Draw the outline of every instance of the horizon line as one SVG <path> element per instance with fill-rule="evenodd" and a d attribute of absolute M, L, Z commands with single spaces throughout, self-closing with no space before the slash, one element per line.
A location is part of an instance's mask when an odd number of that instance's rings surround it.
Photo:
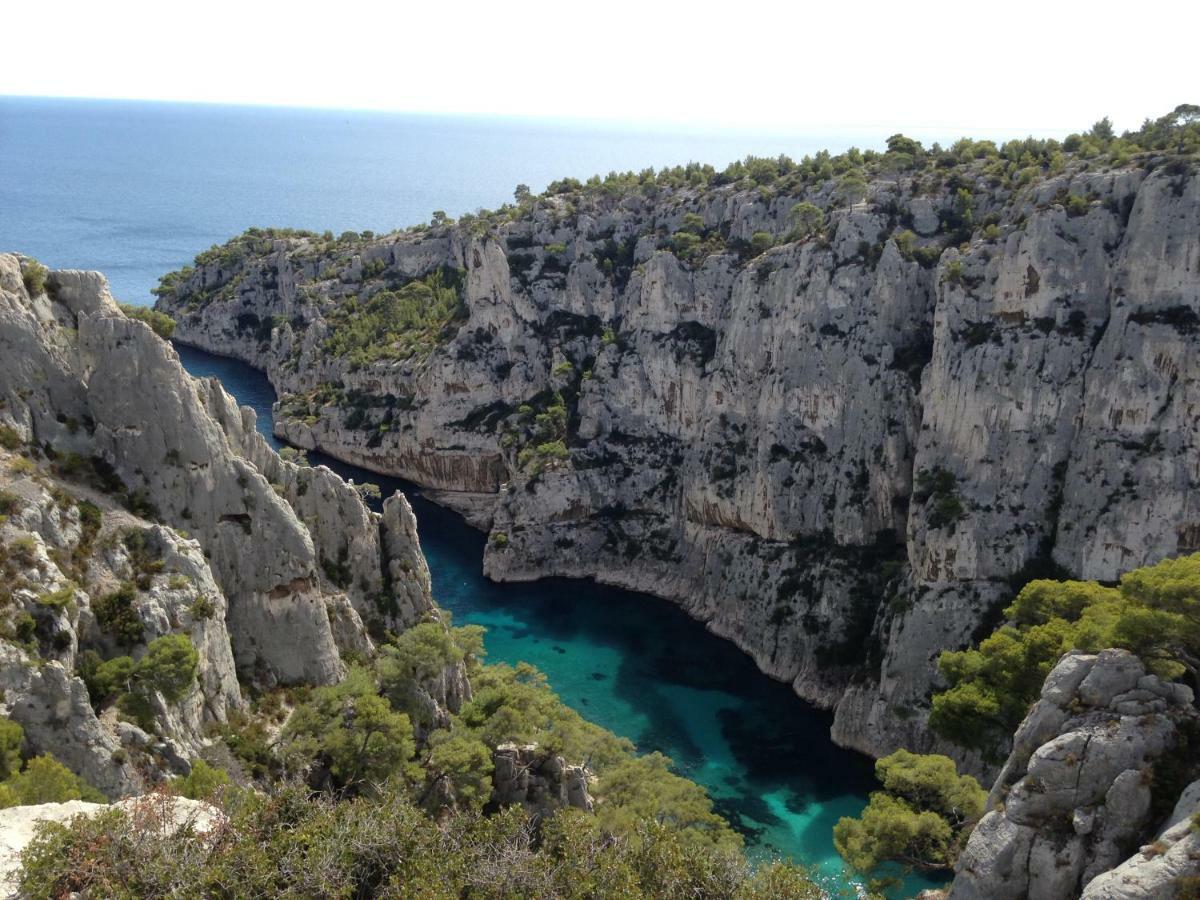
<path fill-rule="evenodd" d="M 405 109 L 373 106 L 343 106 L 245 101 L 61 94 L 13 94 L 0 91 L 0 101 L 63 101 L 136 104 L 150 106 L 181 106 L 202 108 L 362 114 L 387 116 L 474 120 L 515 123 L 566 124 L 614 129 L 706 135 L 727 133 L 772 137 L 815 137 L 834 136 L 872 139 L 882 143 L 893 133 L 925 135 L 937 132 L 949 141 L 951 132 L 958 137 L 994 137 L 1002 133 L 1014 138 L 1064 136 L 1073 132 L 1071 127 L 981 126 L 941 123 L 908 124 L 902 132 L 896 123 L 841 124 L 721 123 L 713 121 L 689 122 L 669 119 L 625 118 L 597 115 L 591 116 L 566 114 Z"/>

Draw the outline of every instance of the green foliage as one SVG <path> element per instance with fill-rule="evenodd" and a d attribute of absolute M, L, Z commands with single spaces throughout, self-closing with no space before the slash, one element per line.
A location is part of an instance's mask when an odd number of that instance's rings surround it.
<path fill-rule="evenodd" d="M 868 806 L 859 818 L 842 817 L 834 828 L 834 846 L 852 867 L 862 872 L 870 872 L 887 860 L 928 870 L 945 869 L 953 866 L 961 840 L 965 839 L 967 829 L 983 812 L 986 794 L 973 777 L 958 775 L 952 759 L 937 755 L 920 755 L 900 750 L 877 761 L 876 774 L 884 790 L 872 793 Z"/>
<path fill-rule="evenodd" d="M 788 241 L 803 241 L 819 233 L 824 226 L 825 217 L 824 213 L 820 208 L 809 202 L 801 202 L 792 208 L 789 214 L 789 219 L 792 223 L 792 228 L 787 237 Z"/>
<path fill-rule="evenodd" d="M 187 775 L 172 782 L 172 786 L 183 797 L 198 800 L 210 800 L 218 798 L 223 792 L 231 786 L 231 780 L 227 771 L 221 768 L 212 766 L 203 759 L 193 761 L 191 770 Z"/>
<path fill-rule="evenodd" d="M 297 708 L 285 727 L 283 737 L 291 752 L 307 760 L 317 761 L 327 768 L 338 786 L 360 788 L 364 782 L 381 782 L 398 773 L 412 757 L 415 749 L 411 724 L 408 716 L 394 711 L 386 700 L 378 694 L 376 684 L 371 674 L 360 666 L 352 666 L 343 682 L 314 690 L 308 701 Z"/>
<path fill-rule="evenodd" d="M 188 611 L 192 619 L 197 621 L 206 620 L 213 618 L 217 612 L 217 608 L 214 602 L 208 597 L 204 595 L 198 595 L 189 606 Z"/>
<path fill-rule="evenodd" d="M 177 702 L 185 696 L 194 682 L 198 669 L 199 655 L 190 638 L 183 634 L 173 633 L 156 638 L 148 645 L 146 653 L 136 664 L 133 674 L 134 680 L 143 690 L 161 693 L 168 702 Z"/>
<path fill-rule="evenodd" d="M 6 425 L 0 425 L 0 448 L 12 451 L 20 448 L 24 442 L 21 437 L 20 433 L 10 426 Z"/>
<path fill-rule="evenodd" d="M 176 326 L 175 319 L 163 313 L 148 307 L 125 304 L 120 304 L 121 310 L 129 317 L 145 323 L 160 337 L 166 340 L 170 340 L 174 333 Z"/>
<path fill-rule="evenodd" d="M 81 654 L 79 664 L 79 674 L 84 681 L 93 705 L 99 708 L 106 700 L 124 693 L 129 690 L 132 684 L 134 671 L 134 660 L 128 656 L 121 656 L 105 661 L 93 650 L 88 649 Z"/>
<path fill-rule="evenodd" d="M 23 504 L 20 497 L 16 494 L 0 488 L 0 515 L 5 516 L 10 515 L 19 509 Z"/>
<path fill-rule="evenodd" d="M 220 802 L 231 823 L 208 838 L 160 826 L 164 813 L 152 803 L 135 815 L 116 809 L 65 824 L 44 823 L 21 857 L 20 889 L 33 899 L 77 894 L 121 900 L 159 900 L 170 897 L 266 896 L 354 898 L 376 896 L 426 900 L 505 900 L 522 897 L 622 900 L 687 897 L 696 900 L 814 900 L 822 894 L 801 870 L 780 864 L 763 865 L 754 874 L 739 854 L 691 844 L 671 829 L 651 821 L 638 822 L 633 837 L 605 836 L 590 816 L 568 810 L 540 823 L 531 822 L 518 807 L 484 818 L 469 812 L 443 812 L 437 821 L 425 814 L 396 786 L 385 787 L 382 793 L 337 801 L 329 795 L 313 795 L 300 785 L 288 785 L 265 798 L 234 790 Z"/>
<path fill-rule="evenodd" d="M 966 513 L 957 491 L 957 479 L 953 472 L 940 468 L 929 470 L 923 470 L 917 474 L 914 487 L 913 498 L 914 502 L 927 505 L 927 510 L 926 525 L 932 529 L 953 528 L 954 524 Z"/>
<path fill-rule="evenodd" d="M 405 711 L 412 720 L 423 726 L 428 726 L 429 703 L 422 702 L 420 692 L 423 686 L 442 675 L 446 668 L 462 661 L 465 655 L 445 625 L 440 622 L 425 622 L 408 629 L 396 638 L 393 642 L 382 647 L 376 665 L 381 691 L 395 709 Z"/>
<path fill-rule="evenodd" d="M 471 732 L 462 728 L 433 731 L 429 744 L 430 749 L 426 770 L 431 786 L 442 780 L 449 783 L 459 809 L 481 810 L 491 795 L 493 770 L 492 749 Z"/>
<path fill-rule="evenodd" d="M 96 599 L 91 606 L 101 628 L 111 634 L 122 644 L 133 645 L 141 642 L 144 632 L 144 626 L 134 604 L 138 591 L 132 582 L 122 582 L 118 589 Z"/>
<path fill-rule="evenodd" d="M 22 768 L 21 750 L 24 739 L 23 730 L 19 724 L 5 717 L 0 717 L 0 808 L 80 799 L 103 802 L 106 798 L 47 753 L 30 759 Z"/>
<path fill-rule="evenodd" d="M 22 758 L 21 751 L 24 739 L 23 729 L 19 724 L 5 717 L 0 717 L 0 781 L 8 781 L 20 771 Z"/>
<path fill-rule="evenodd" d="M 773 235 L 768 232 L 761 231 L 757 231 L 752 234 L 750 242 L 751 253 L 756 257 L 775 246 L 775 239 Z"/>
<path fill-rule="evenodd" d="M 350 299 L 329 312 L 327 319 L 330 331 L 324 345 L 326 352 L 349 359 L 356 366 L 386 359 L 407 359 L 426 355 L 450 336 L 453 325 L 465 318 L 466 310 L 461 298 L 464 275 L 460 270 L 443 268 L 408 283 L 398 289 L 381 291 L 364 300 Z"/>
<path fill-rule="evenodd" d="M 719 815 L 713 812 L 711 800 L 700 786 L 671 772 L 671 761 L 659 752 L 639 757 L 630 757 L 606 768 L 596 786 L 596 793 L 604 799 L 596 808 L 597 822 L 603 830 L 618 834 L 635 834 L 637 821 L 652 819 L 679 832 L 688 840 L 700 845 L 728 849 L 741 848 L 742 840 Z"/>
<path fill-rule="evenodd" d="M 1125 648 L 1141 656 L 1152 670 L 1166 679 L 1187 675 L 1195 684 L 1200 666 L 1200 554 L 1169 560 L 1125 574 L 1115 589 L 1092 582 L 1036 580 L 1025 586 L 1004 613 L 1010 620 L 974 649 L 942 653 L 938 666 L 951 687 L 934 697 L 930 723 L 936 731 L 963 745 L 994 752 L 1022 720 L 1030 704 L 1038 698 L 1043 680 L 1063 654 L 1073 649 L 1096 651 L 1109 647 Z"/>
<path fill-rule="evenodd" d="M 22 266 L 22 281 L 30 297 L 35 297 L 45 292 L 48 270 L 35 259 L 26 259 Z"/>

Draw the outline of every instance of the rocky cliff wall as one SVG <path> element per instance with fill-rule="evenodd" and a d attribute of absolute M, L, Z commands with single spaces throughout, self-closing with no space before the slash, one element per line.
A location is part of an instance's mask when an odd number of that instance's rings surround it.
<path fill-rule="evenodd" d="M 1198 547 L 1196 325 L 1200 320 L 1200 179 L 1186 167 L 1106 166 L 1074 161 L 1054 173 L 1012 186 L 972 162 L 945 176 L 882 171 L 850 199 L 833 179 L 787 194 L 739 183 L 606 194 L 603 190 L 549 194 L 507 216 L 364 239 L 252 234 L 202 256 L 197 267 L 167 281 L 158 306 L 178 320 L 178 340 L 243 360 L 265 371 L 281 394 L 275 430 L 293 443 L 417 482 L 491 534 L 483 568 L 497 580 L 583 575 L 675 600 L 809 700 L 836 711 L 834 735 L 843 744 L 873 753 L 933 747 L 924 723 L 937 655 L 977 636 L 1023 579 L 1056 566 L 1079 578 L 1111 579 L 1124 570 Z M 344 310 L 440 269 L 463 273 L 462 309 L 426 351 L 355 359 L 329 350 Z M 800 240 L 787 233 L 801 201 L 821 207 L 825 226 Z M 703 252 L 681 250 L 684 230 L 697 234 Z"/>
<path fill-rule="evenodd" d="M 988 811 L 971 833 L 949 892 L 950 900 L 1025 898 L 1048 900 L 1187 897 L 1200 885 L 1200 836 L 1192 820 L 1200 811 L 1200 782 L 1179 782 L 1195 771 L 1194 740 L 1200 726 L 1190 687 L 1166 682 L 1147 672 L 1140 659 L 1123 650 L 1105 650 L 1098 654 L 1069 653 L 1047 677 L 1040 699 L 1015 734 L 1013 750 L 989 796 Z"/>
<path fill-rule="evenodd" d="M 29 751 L 51 753 L 112 797 L 140 791 L 168 774 L 185 772 L 211 739 L 206 728 L 245 706 L 239 680 L 263 689 L 282 683 L 330 684 L 344 673 L 343 653 L 370 654 L 378 637 L 438 616 L 411 509 L 399 493 L 374 514 L 353 488 L 324 467 L 297 466 L 278 457 L 256 431 L 253 411 L 238 407 L 216 382 L 189 377 L 171 346 L 144 324 L 122 314 L 98 273 L 50 272 L 43 288 L 27 286 L 19 257 L 0 253 L 0 652 L 2 711 L 23 727 Z M 119 718 L 116 705 L 90 693 L 82 676 L 86 658 L 143 657 L 152 640 L 170 634 L 186 635 L 198 653 L 196 679 L 178 699 L 154 692 L 140 726 Z M 470 692 L 461 665 L 443 676 L 433 701 L 456 708 Z"/>

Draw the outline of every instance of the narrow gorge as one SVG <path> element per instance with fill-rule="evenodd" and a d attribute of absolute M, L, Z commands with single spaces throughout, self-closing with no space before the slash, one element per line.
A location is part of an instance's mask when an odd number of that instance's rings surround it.
<path fill-rule="evenodd" d="M 1195 331 L 1200 307 L 1200 179 L 1187 162 L 1164 154 L 1119 159 L 1070 142 L 970 142 L 930 150 L 897 135 L 887 153 L 746 162 L 719 174 L 703 166 L 555 184 L 500 210 L 385 235 L 250 231 L 164 279 L 156 307 L 177 321 L 176 340 L 245 361 L 265 372 L 280 393 L 275 431 L 290 443 L 415 482 L 489 534 L 484 571 L 499 581 L 580 575 L 674 600 L 807 700 L 834 711 L 837 742 L 877 756 L 898 748 L 948 750 L 925 726 L 938 655 L 986 636 L 1022 583 L 1046 575 L 1111 581 L 1129 569 L 1198 549 Z M 978 771 L 981 760 L 953 752 Z"/>

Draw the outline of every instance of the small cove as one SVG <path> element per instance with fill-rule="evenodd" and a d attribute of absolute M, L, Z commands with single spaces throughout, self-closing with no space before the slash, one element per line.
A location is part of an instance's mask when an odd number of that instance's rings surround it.
<path fill-rule="evenodd" d="M 719 811 L 743 834 L 751 859 L 789 858 L 814 868 L 823 884 L 833 889 L 849 882 L 832 844 L 831 829 L 840 816 L 859 814 L 875 784 L 870 760 L 834 745 L 829 737 L 831 716 L 804 703 L 786 686 L 760 673 L 749 657 L 665 600 L 580 580 L 548 579 L 520 585 L 489 582 L 480 571 L 485 538 L 453 513 L 423 498 L 416 486 L 310 453 L 312 463 L 327 465 L 346 478 L 380 484 L 384 495 L 403 489 L 417 514 L 422 546 L 431 568 L 435 600 L 459 622 L 484 625 L 489 662 L 529 662 L 542 670 L 563 700 L 593 721 L 635 742 L 640 752 L 661 751 L 673 759 L 681 773 L 705 786 Z M 179 346 L 184 366 L 195 376 L 216 376 L 239 402 L 256 410 L 259 430 L 277 448 L 270 426 L 274 392 L 264 375 L 238 362 Z M 894 896 L 910 896 L 933 883 L 911 875 Z"/>

